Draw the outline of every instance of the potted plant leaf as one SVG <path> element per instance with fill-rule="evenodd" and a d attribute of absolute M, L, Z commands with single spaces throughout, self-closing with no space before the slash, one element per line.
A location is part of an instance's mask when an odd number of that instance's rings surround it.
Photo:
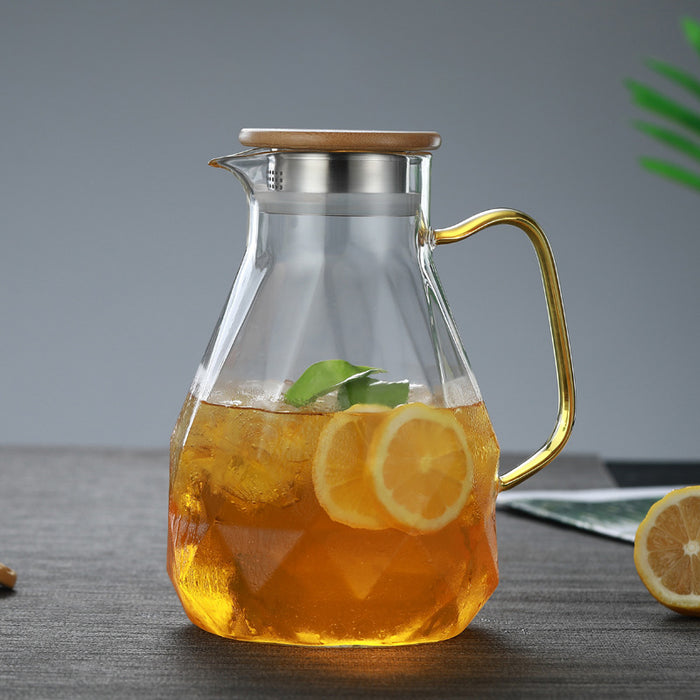
<path fill-rule="evenodd" d="M 663 125 L 643 120 L 636 120 L 633 126 L 657 141 L 685 155 L 692 161 L 700 162 L 700 109 L 688 107 L 641 82 L 629 79 L 625 83 L 635 103 L 652 114 L 665 120 Z M 642 156 L 639 163 L 649 171 L 692 188 L 700 193 L 700 171 L 676 163 L 670 160 Z M 649 68 L 683 89 L 700 101 L 700 80 L 688 72 L 665 61 L 649 58 L 645 62 Z M 700 23 L 687 17 L 681 20 L 682 30 L 689 45 L 700 55 Z"/>

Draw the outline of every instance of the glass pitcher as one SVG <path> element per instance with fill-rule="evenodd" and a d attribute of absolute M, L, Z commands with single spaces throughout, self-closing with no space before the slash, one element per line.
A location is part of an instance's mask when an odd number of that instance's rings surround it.
<path fill-rule="evenodd" d="M 441 141 L 435 132 L 359 132 L 244 129 L 239 139 L 249 150 L 209 162 L 238 176 L 250 204 L 246 252 L 228 299 L 184 403 L 171 440 L 168 571 L 186 613 L 197 626 L 221 636 L 243 640 L 312 645 L 401 645 L 446 639 L 462 632 L 498 585 L 494 502 L 499 491 L 512 487 L 551 461 L 567 442 L 574 418 L 574 386 L 568 339 L 554 260 L 543 232 L 527 214 L 505 209 L 486 211 L 451 228 L 433 229 L 429 225 L 430 153 Z M 499 446 L 431 259 L 435 246 L 458 241 L 496 223 L 514 224 L 528 235 L 538 255 L 549 313 L 559 388 L 559 415 L 552 435 L 536 454 L 505 475 L 498 475 Z"/>

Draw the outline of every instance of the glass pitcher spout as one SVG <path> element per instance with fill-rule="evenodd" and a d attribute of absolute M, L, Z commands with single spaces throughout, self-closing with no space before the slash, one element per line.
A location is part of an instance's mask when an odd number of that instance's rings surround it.
<path fill-rule="evenodd" d="M 223 169 L 235 175 L 241 183 L 246 193 L 251 195 L 255 190 L 256 184 L 259 184 L 261 166 L 262 166 L 261 160 L 258 156 L 262 149 L 249 149 L 249 150 L 229 155 L 212 158 L 208 163 L 210 166 Z"/>

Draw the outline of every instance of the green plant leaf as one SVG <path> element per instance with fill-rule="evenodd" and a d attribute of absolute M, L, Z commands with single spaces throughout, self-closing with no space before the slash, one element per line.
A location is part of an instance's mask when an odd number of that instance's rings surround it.
<path fill-rule="evenodd" d="M 684 17 L 681 23 L 686 38 L 689 43 L 696 51 L 700 56 L 700 23 L 689 17 Z"/>
<path fill-rule="evenodd" d="M 637 121 L 633 123 L 636 128 L 668 146 L 672 147 L 688 156 L 700 161 L 700 144 L 676 133 L 668 129 L 647 122 Z"/>
<path fill-rule="evenodd" d="M 289 389 L 284 396 L 287 403 L 297 407 L 305 406 L 320 396 L 327 394 L 349 381 L 377 372 L 386 372 L 378 368 L 362 366 L 357 366 L 343 360 L 327 360 L 313 364 L 305 370 L 299 378 Z"/>
<path fill-rule="evenodd" d="M 700 191 L 700 174 L 694 173 L 672 163 L 656 159 L 645 157 L 641 157 L 640 162 L 643 167 L 652 172 Z"/>
<path fill-rule="evenodd" d="M 392 408 L 396 406 L 407 402 L 409 393 L 409 384 L 407 380 L 392 382 L 381 381 L 368 376 L 364 376 L 348 381 L 338 389 L 338 399 L 340 408 L 344 410 L 355 404 L 377 404 L 387 406 Z"/>
<path fill-rule="evenodd" d="M 675 122 L 695 132 L 700 134 L 700 116 L 688 108 L 677 103 L 645 85 L 628 79 L 625 83 L 630 91 L 634 100 L 638 105 Z"/>
<path fill-rule="evenodd" d="M 648 67 L 665 77 L 668 78 L 688 91 L 696 97 L 700 99 L 700 81 L 690 74 L 683 70 L 663 61 L 656 59 L 647 59 L 646 63 Z"/>

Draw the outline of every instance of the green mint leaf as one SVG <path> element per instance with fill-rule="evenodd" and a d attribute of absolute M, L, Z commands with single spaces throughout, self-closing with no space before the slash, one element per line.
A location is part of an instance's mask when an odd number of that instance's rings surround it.
<path fill-rule="evenodd" d="M 285 394 L 285 400 L 293 406 L 300 407 L 307 405 L 320 396 L 327 394 L 351 380 L 360 378 L 376 372 L 386 372 L 382 369 L 364 366 L 357 366 L 343 360 L 326 360 L 314 364 L 307 368 Z"/>
<path fill-rule="evenodd" d="M 391 408 L 407 402 L 409 391 L 409 382 L 406 380 L 394 382 L 387 382 L 374 379 L 368 376 L 362 376 L 346 382 L 338 391 L 338 399 L 341 409 L 344 410 L 355 404 L 380 404 Z"/>

